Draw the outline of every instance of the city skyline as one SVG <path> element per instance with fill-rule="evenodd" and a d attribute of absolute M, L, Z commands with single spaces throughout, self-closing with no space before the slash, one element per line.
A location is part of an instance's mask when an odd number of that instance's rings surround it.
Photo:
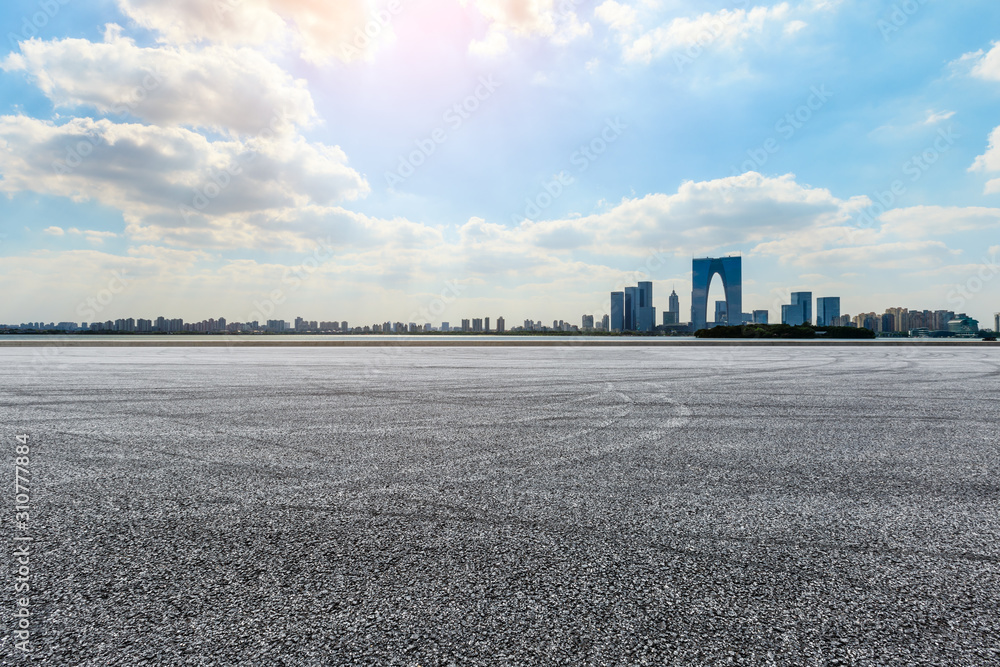
<path fill-rule="evenodd" d="M 748 5 L 590 1 L 512 3 L 446 0 L 425 3 L 344 1 L 317 19 L 302 3 L 225 3 L 225 12 L 201 12 L 198 4 L 124 0 L 90 4 L 15 0 L 0 7 L 0 18 L 9 29 L 0 54 L 0 213 L 0 322 L 83 319 L 76 310 L 124 275 L 127 282 L 101 317 L 133 316 L 149 305 L 190 320 L 220 313 L 244 321 L 268 302 L 283 319 L 306 312 L 358 321 L 409 320 L 447 295 L 446 320 L 477 312 L 505 313 L 510 321 L 597 314 L 611 288 L 651 280 L 655 293 L 690 293 L 689 258 L 741 253 L 755 276 L 742 284 L 746 310 L 766 308 L 775 322 L 791 288 L 840 296 L 853 312 L 874 312 L 903 303 L 962 312 L 988 323 L 1000 303 L 996 231 L 1000 223 L 1000 33 L 1000 7 L 993 3 L 914 3 L 908 12 L 896 2 L 852 3 L 824 0 Z"/>

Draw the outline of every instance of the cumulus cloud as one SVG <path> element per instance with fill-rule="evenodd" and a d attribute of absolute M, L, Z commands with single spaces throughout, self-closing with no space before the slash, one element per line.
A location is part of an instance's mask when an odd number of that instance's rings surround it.
<path fill-rule="evenodd" d="M 269 43 L 293 43 L 307 61 L 319 63 L 337 59 L 347 62 L 366 57 L 380 37 L 390 34 L 392 14 L 386 14 L 381 17 L 371 12 L 365 0 L 340 0 L 331 3 L 319 0 L 202 0 L 119 0 L 120 9 L 138 24 L 159 33 L 164 41 L 175 44 L 213 42 L 221 44 L 258 46 Z M 373 20 L 378 22 L 379 29 L 374 38 L 359 41 L 358 34 Z"/>
<path fill-rule="evenodd" d="M 792 174 L 770 178 L 750 171 L 742 175 L 709 181 L 683 183 L 675 193 L 657 193 L 625 200 L 602 213 L 574 219 L 527 221 L 511 228 L 474 217 L 460 228 L 460 253 L 470 258 L 477 271 L 532 275 L 550 265 L 551 258 L 560 258 L 569 265 L 581 256 L 604 257 L 612 264 L 624 257 L 640 258 L 654 252 L 680 257 L 724 252 L 749 247 L 748 256 L 775 259 L 783 264 L 805 268 L 867 266 L 886 268 L 930 268 L 948 264 L 958 253 L 942 241 L 918 238 L 969 229 L 981 229 L 996 224 L 997 210 L 960 209 L 936 210 L 920 207 L 884 216 L 881 229 L 857 229 L 854 216 L 871 202 L 864 196 L 840 199 L 827 190 L 797 183 Z"/>
<path fill-rule="evenodd" d="M 977 171 L 987 173 L 996 172 L 1000 172 L 1000 125 L 990 133 L 988 148 L 985 153 L 977 157 L 969 171 Z M 1000 178 L 989 180 L 985 187 L 985 194 L 996 194 L 1000 193 Z"/>
<path fill-rule="evenodd" d="M 183 48 L 140 48 L 130 39 L 122 38 L 117 30 L 109 29 L 104 43 L 96 43 L 81 39 L 43 41 L 34 39 L 21 43 L 20 53 L 9 56 L 2 64 L 6 70 L 22 70 L 30 74 L 56 107 L 91 107 L 104 114 L 114 114 L 122 119 L 132 116 L 156 125 L 206 128 L 241 135 L 256 135 L 266 130 L 284 132 L 311 122 L 316 116 L 312 98 L 303 80 L 296 80 L 255 50 L 213 46 L 196 51 Z"/>
<path fill-rule="evenodd" d="M 55 226 L 51 226 L 42 231 L 47 235 L 54 236 L 65 236 L 65 231 L 61 227 Z"/>
<path fill-rule="evenodd" d="M 589 36 L 592 32 L 591 24 L 580 20 L 571 3 L 554 0 L 461 0 L 463 6 L 471 5 L 488 21 L 489 26 L 484 37 L 471 43 L 469 49 L 472 54 L 483 56 L 499 55 L 508 51 L 508 34 L 523 37 L 545 37 L 557 44 L 566 44 L 578 38 Z"/>
<path fill-rule="evenodd" d="M 309 143 L 297 136 L 264 141 L 212 141 L 187 129 L 113 123 L 107 120 L 75 119 L 61 125 L 22 116 L 4 116 L 0 120 L 0 192 L 32 191 L 81 201 L 91 199 L 122 211 L 132 230 L 151 225 L 162 227 L 195 227 L 216 224 L 225 229 L 227 216 L 306 206 L 328 206 L 367 194 L 368 183 L 349 166 L 341 148 Z M 240 239 L 249 247 L 262 247 L 248 236 Z"/>
<path fill-rule="evenodd" d="M 729 249 L 810 230 L 849 224 L 851 215 L 868 200 L 840 200 L 826 190 L 796 184 L 793 174 L 772 178 L 750 172 L 739 176 L 703 182 L 685 182 L 674 194 L 658 193 L 624 200 L 603 213 L 568 219 L 525 221 L 515 227 L 506 227 L 474 217 L 460 229 L 464 252 L 488 251 L 521 264 L 526 261 L 542 261 L 531 255 L 568 255 L 578 252 L 604 256 L 633 257 L 644 255 L 654 247 L 679 256 Z M 816 231 L 807 237 L 814 241 Z"/>
<path fill-rule="evenodd" d="M 983 79 L 995 81 L 1000 81 L 1000 42 L 995 42 L 990 50 L 985 53 L 981 50 L 971 54 L 966 54 L 962 59 L 972 63 L 971 73 L 975 76 Z"/>
<path fill-rule="evenodd" d="M 645 13 L 634 6 L 608 0 L 595 9 L 595 15 L 618 35 L 624 61 L 646 64 L 670 54 L 675 54 L 675 58 L 684 58 L 683 52 L 700 51 L 711 44 L 737 49 L 754 35 L 762 35 L 772 28 L 790 36 L 808 25 L 799 18 L 794 18 L 787 2 L 768 7 L 754 7 L 750 9 L 723 9 L 717 12 L 707 12 L 694 17 L 678 16 L 665 21 L 659 15 L 657 4 L 647 4 Z M 646 15 L 649 21 L 661 23 L 652 29 L 643 28 L 642 15 Z"/>
<path fill-rule="evenodd" d="M 972 63 L 971 74 L 982 79 L 994 81 L 1000 81 L 1000 42 L 995 42 L 990 51 L 985 53 L 981 50 L 965 54 L 953 64 L 961 64 Z M 988 147 L 986 152 L 975 159 L 969 171 L 978 171 L 986 173 L 995 172 L 1000 172 L 1000 125 L 990 134 Z M 984 189 L 984 194 L 1000 194 L 1000 178 L 994 178 L 987 182 Z"/>
<path fill-rule="evenodd" d="M 606 24 L 613 30 L 623 32 L 633 29 L 637 23 L 637 12 L 635 8 L 629 5 L 620 3 L 613 0 L 607 0 L 595 9 L 595 16 Z"/>

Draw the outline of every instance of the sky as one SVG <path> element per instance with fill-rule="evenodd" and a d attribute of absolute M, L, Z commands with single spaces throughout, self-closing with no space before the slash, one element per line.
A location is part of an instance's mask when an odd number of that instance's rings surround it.
<path fill-rule="evenodd" d="M 353 326 L 390 321 L 438 323 L 476 317 L 579 322 L 582 314 L 606 314 L 611 290 L 652 279 L 658 311 L 675 289 L 687 320 L 692 257 L 743 255 L 744 309 L 768 309 L 774 322 L 792 290 L 841 297 L 842 311 L 851 315 L 894 307 L 966 312 L 991 328 L 1000 292 L 1000 2 L 803 0 L 767 4 L 670 0 L 91 0 L 16 0 L 0 4 L 0 322 L 97 321 L 127 317 L 349 320 Z M 710 298 L 723 298 L 717 279 Z"/>

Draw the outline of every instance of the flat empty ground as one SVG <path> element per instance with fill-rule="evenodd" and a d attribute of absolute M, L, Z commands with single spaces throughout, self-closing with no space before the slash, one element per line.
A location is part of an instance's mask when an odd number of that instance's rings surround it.
<path fill-rule="evenodd" d="M 690 348 L 113 349 L 1 348 L 0 433 L 10 468 L 14 463 L 14 435 L 23 431 L 31 436 L 34 642 L 37 664 L 542 665 L 740 664 L 981 665 L 1000 663 L 1000 350 L 983 345 L 951 349 L 846 347 Z M 14 534 L 12 496 L 2 514 L 5 537 Z M 3 582 L 5 611 L 13 609 L 11 586 Z M 0 641 L 13 653 L 9 632 Z"/>

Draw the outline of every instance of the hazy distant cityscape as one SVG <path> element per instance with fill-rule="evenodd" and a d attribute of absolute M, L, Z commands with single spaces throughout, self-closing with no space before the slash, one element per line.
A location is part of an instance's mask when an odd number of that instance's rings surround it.
<path fill-rule="evenodd" d="M 493 322 L 490 317 L 467 318 L 439 323 L 390 321 L 352 326 L 345 320 L 309 320 L 300 316 L 289 322 L 283 319 L 231 322 L 222 317 L 193 322 L 161 316 L 151 319 L 129 317 L 95 322 L 29 322 L 17 324 L 0 324 L 0 333 L 55 331 L 69 333 L 174 334 L 180 333 L 229 334 L 415 334 L 438 333 L 503 334 L 554 333 L 685 335 L 707 328 L 748 324 L 770 325 L 769 310 L 759 308 L 746 313 L 742 307 L 742 257 L 693 259 L 690 321 L 681 321 L 680 297 L 672 289 L 661 323 L 657 321 L 651 280 L 610 293 L 609 313 L 601 315 L 583 314 L 578 324 L 555 318 L 550 326 L 542 320 L 525 319 L 522 324 L 509 327 L 502 315 Z M 814 297 L 811 291 L 790 292 L 789 303 L 780 305 L 781 323 L 792 326 L 847 327 L 870 330 L 881 336 L 918 337 L 978 336 L 981 332 L 1000 331 L 1000 312 L 994 314 L 993 330 L 981 328 L 979 321 L 963 313 L 947 310 L 929 310 L 889 307 L 882 313 L 870 312 L 853 315 L 841 312 L 841 296 Z M 714 318 L 707 321 L 707 304 L 710 284 L 717 275 L 722 281 L 726 299 L 714 301 Z"/>

